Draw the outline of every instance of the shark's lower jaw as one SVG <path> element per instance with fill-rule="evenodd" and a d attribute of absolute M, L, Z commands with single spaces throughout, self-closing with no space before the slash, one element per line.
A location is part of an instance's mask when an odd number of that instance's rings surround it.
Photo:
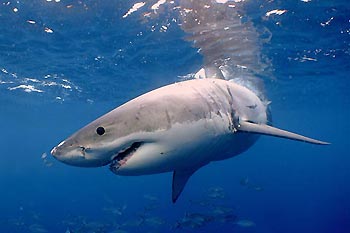
<path fill-rule="evenodd" d="M 122 151 L 118 152 L 116 156 L 115 156 L 110 164 L 110 170 L 115 173 L 117 172 L 117 170 L 125 164 L 127 163 L 128 159 L 129 159 L 134 155 L 138 148 L 139 148 L 142 146 L 143 142 L 133 142 L 131 146 Z"/>

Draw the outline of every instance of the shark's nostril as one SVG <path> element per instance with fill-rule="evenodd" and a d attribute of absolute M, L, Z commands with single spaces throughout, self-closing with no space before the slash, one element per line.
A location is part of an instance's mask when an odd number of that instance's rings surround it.
<path fill-rule="evenodd" d="M 84 146 L 80 146 L 81 152 L 84 157 L 85 155 L 86 148 Z"/>

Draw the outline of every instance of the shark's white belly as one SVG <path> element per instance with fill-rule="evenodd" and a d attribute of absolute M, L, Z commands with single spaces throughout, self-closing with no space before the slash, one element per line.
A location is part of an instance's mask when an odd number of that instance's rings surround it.
<path fill-rule="evenodd" d="M 126 162 L 131 164 L 119 168 L 117 174 L 122 175 L 140 175 L 174 171 L 175 170 L 191 170 L 205 165 L 212 161 L 227 159 L 241 153 L 250 147 L 257 139 L 257 135 L 241 133 L 233 133 L 230 127 L 230 120 L 226 117 L 213 116 L 211 119 L 205 119 L 194 122 L 174 124 L 171 128 L 158 133 L 156 138 L 151 139 L 155 142 L 146 143 L 139 148 L 131 158 Z M 148 163 L 144 163 L 145 155 L 147 158 Z"/>

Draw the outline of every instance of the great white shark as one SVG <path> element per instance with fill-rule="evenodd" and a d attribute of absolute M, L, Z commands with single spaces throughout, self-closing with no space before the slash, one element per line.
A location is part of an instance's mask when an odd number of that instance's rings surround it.
<path fill-rule="evenodd" d="M 58 160 L 70 165 L 84 167 L 96 167 L 109 165 L 110 170 L 118 175 L 133 176 L 169 172 L 173 172 L 172 189 L 172 201 L 176 201 L 191 175 L 199 169 L 211 162 L 230 158 L 240 154 L 252 146 L 262 134 L 322 145 L 328 143 L 276 128 L 271 125 L 268 103 L 262 94 L 261 81 L 258 77 L 264 76 L 264 72 L 269 65 L 262 57 L 260 36 L 249 18 L 243 17 L 245 1 L 220 0 L 178 0 L 180 1 L 169 1 L 169 7 L 173 7 L 174 12 L 179 11 L 181 28 L 187 33 L 188 38 L 203 56 L 203 67 L 196 75 L 196 79 L 171 84 L 146 93 L 120 106 L 84 127 L 52 149 L 51 154 Z M 156 11 L 153 4 L 150 13 L 161 12 L 160 5 L 168 1 L 160 1 Z M 180 6 L 172 6 L 177 2 Z"/>
<path fill-rule="evenodd" d="M 303 136 L 270 126 L 268 116 L 268 105 L 253 92 L 247 88 L 234 82 L 216 78 L 206 78 L 184 81 L 162 87 L 144 94 L 126 103 L 97 119 L 81 129 L 52 149 L 51 154 L 60 161 L 70 165 L 84 167 L 96 167 L 108 165 L 111 171 L 118 175 L 133 176 L 169 172 L 173 172 L 172 191 L 172 201 L 176 201 L 191 175 L 200 168 L 211 162 L 230 158 L 242 153 L 252 146 L 261 135 L 268 135 L 323 145 L 328 143 Z"/>

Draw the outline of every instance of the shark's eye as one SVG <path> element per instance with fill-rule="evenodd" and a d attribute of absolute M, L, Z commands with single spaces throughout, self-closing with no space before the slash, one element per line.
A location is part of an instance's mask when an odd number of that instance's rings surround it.
<path fill-rule="evenodd" d="M 105 129 L 104 128 L 100 126 L 100 127 L 97 128 L 96 131 L 98 135 L 103 135 L 105 133 Z"/>

